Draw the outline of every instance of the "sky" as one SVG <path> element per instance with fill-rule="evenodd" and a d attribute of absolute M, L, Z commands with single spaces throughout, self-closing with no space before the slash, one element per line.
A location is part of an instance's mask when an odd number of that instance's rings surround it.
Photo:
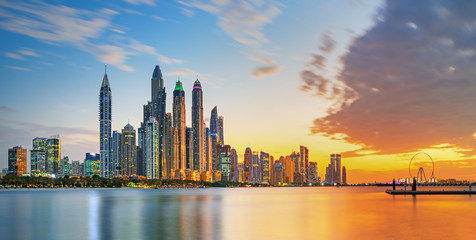
<path fill-rule="evenodd" d="M 155 65 L 159 65 L 164 75 L 167 97 L 167 112 L 171 111 L 172 91 L 177 80 L 182 80 L 186 96 L 187 125 L 190 126 L 191 94 L 193 83 L 198 77 L 203 86 L 205 121 L 209 121 L 211 108 L 216 107 L 225 120 L 225 142 L 238 150 L 241 162 L 245 147 L 250 146 L 253 151 L 266 151 L 276 158 L 290 154 L 302 145 L 309 148 L 310 160 L 318 162 L 319 176 L 324 177 L 330 153 L 342 153 L 342 166 L 347 167 L 348 183 L 383 181 L 415 175 L 420 166 L 429 177 L 434 164 L 435 177 L 476 180 L 476 67 L 476 3 L 472 1 L 371 1 L 349 0 L 327 1 L 276 1 L 256 0 L 166 1 L 150 0 L 98 1 L 12 1 L 0 0 L 0 168 L 6 168 L 8 148 L 19 145 L 31 150 L 32 138 L 59 134 L 62 144 L 61 155 L 83 162 L 86 152 L 99 152 L 98 96 L 106 65 L 112 92 L 113 130 L 120 130 L 128 123 L 138 128 L 142 119 L 142 106 L 151 99 L 151 77 Z"/>

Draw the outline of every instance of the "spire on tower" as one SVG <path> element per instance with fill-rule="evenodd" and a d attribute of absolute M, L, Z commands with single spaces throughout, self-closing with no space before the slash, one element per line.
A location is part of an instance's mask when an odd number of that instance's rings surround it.
<path fill-rule="evenodd" d="M 108 82 L 107 69 L 107 65 L 105 65 L 105 73 L 103 79 L 102 86 L 100 87 L 110 87 L 109 80 Z"/>

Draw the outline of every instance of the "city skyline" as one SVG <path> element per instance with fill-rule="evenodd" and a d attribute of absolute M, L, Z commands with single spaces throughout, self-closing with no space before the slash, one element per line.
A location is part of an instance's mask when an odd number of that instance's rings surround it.
<path fill-rule="evenodd" d="M 0 129 L 2 133 L 0 167 L 7 167 L 7 149 L 18 145 L 31 150 L 31 138 L 62 135 L 62 156 L 68 156 L 72 161 L 84 160 L 84 152 L 99 152 L 97 109 L 97 90 L 103 70 L 101 66 L 107 63 L 109 80 L 113 92 L 112 129 L 119 130 L 128 123 L 138 129 L 143 118 L 142 105 L 148 101 L 150 88 L 150 68 L 159 64 L 164 72 L 163 87 L 168 91 L 166 112 L 172 112 L 172 91 L 179 76 L 186 94 L 185 100 L 186 126 L 192 127 L 192 91 L 197 75 L 202 84 L 204 121 L 209 122 L 208 115 L 216 105 L 226 121 L 224 131 L 227 143 L 236 148 L 241 163 L 247 145 L 254 151 L 265 151 L 276 158 L 288 155 L 302 145 L 309 147 L 309 161 L 317 161 L 320 177 L 328 163 L 330 153 L 341 153 L 345 159 L 348 181 L 352 183 L 388 180 L 389 177 L 403 177 L 408 175 L 408 162 L 415 152 L 426 151 L 435 159 L 435 177 L 469 179 L 475 176 L 473 112 L 474 72 L 471 67 L 473 52 L 470 37 L 475 31 L 474 27 L 460 29 L 473 20 L 470 3 L 466 8 L 446 2 L 386 2 L 376 1 L 361 3 L 354 1 L 286 3 L 278 2 L 253 2 L 219 3 L 135 1 L 107 4 L 97 2 L 53 4 L 41 2 L 0 2 L 2 42 L 0 62 L 5 87 L 1 95 Z M 21 25 L 21 19 L 42 25 L 37 29 Z M 63 19 L 62 23 L 51 22 L 48 17 L 54 12 Z M 149 33 L 148 28 L 158 28 L 162 34 Z M 404 43 L 398 42 L 397 33 L 405 39 Z M 12 89 L 24 92 L 19 98 Z M 385 41 L 383 48 L 378 45 L 381 38 Z M 303 28 L 295 29 L 288 27 L 297 24 Z M 447 14 L 440 14 L 437 9 L 444 9 Z M 419 17 L 420 10 L 424 12 L 424 19 Z M 412 11 L 402 11 L 410 5 Z M 444 31 L 453 28 L 461 32 Z"/>

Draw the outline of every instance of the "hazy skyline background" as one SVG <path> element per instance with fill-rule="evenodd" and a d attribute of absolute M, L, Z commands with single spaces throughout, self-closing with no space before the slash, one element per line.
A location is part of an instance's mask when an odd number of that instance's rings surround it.
<path fill-rule="evenodd" d="M 324 176 L 330 153 L 342 153 L 343 165 L 347 167 L 349 183 L 387 181 L 394 177 L 408 177 L 408 162 L 417 151 L 425 151 L 435 159 L 435 176 L 442 178 L 474 179 L 476 168 L 474 148 L 476 131 L 476 68 L 476 4 L 471 1 L 299 1 L 175 1 L 129 0 L 112 3 L 105 1 L 0 1 L 0 70 L 3 88 L 0 97 L 0 168 L 7 167 L 7 149 L 19 145 L 31 150 L 32 138 L 60 134 L 62 143 L 61 155 L 82 161 L 86 152 L 99 152 L 98 95 L 106 63 L 112 90 L 113 130 L 121 130 L 129 121 L 137 130 L 142 119 L 142 107 L 150 98 L 150 81 L 154 66 L 159 64 L 164 75 L 167 94 L 167 112 L 171 112 L 173 87 L 180 76 L 186 95 L 187 126 L 191 125 L 191 90 L 197 75 L 203 86 L 205 119 L 208 126 L 211 109 L 216 105 L 225 119 L 225 143 L 235 147 L 240 155 L 240 163 L 246 146 L 258 151 L 263 150 L 278 158 L 299 150 L 299 145 L 308 146 L 311 160 L 318 162 L 319 176 Z"/>

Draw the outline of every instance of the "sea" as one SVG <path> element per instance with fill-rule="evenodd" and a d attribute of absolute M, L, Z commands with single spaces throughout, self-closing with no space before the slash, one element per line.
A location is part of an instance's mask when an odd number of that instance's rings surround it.
<path fill-rule="evenodd" d="M 362 186 L 351 186 L 347 187 L 279 187 L 245 188 L 169 189 L 62 189 L 0 190 L 0 239 L 128 239 L 321 239 L 476 239 L 476 195 L 407 195 L 393 196 L 385 193 L 386 187 Z M 444 190 L 464 190 L 468 187 L 445 187 Z M 418 190 L 439 189 L 434 187 L 418 188 Z"/>

